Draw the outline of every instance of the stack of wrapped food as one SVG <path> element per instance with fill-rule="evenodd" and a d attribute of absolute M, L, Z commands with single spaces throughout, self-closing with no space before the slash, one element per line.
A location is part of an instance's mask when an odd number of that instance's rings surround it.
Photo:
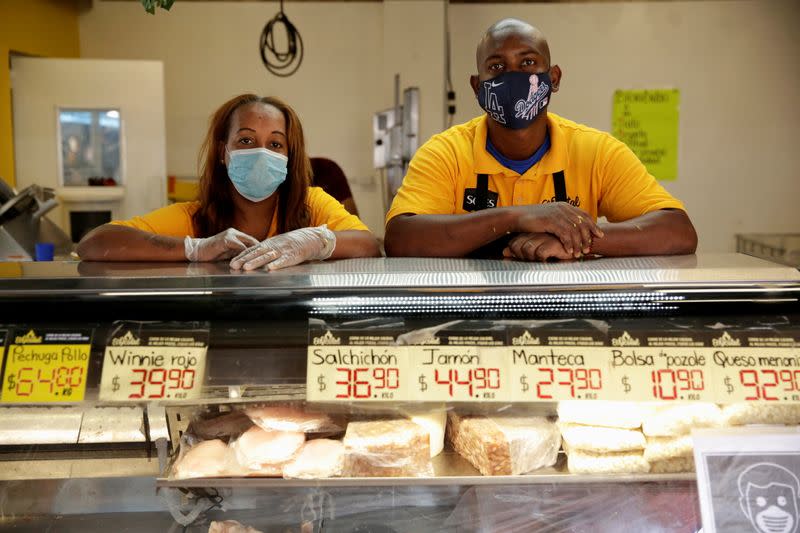
<path fill-rule="evenodd" d="M 306 479 L 337 477 L 366 477 L 433 476 L 431 458 L 442 450 L 446 416 L 444 408 L 414 411 L 406 417 L 378 418 L 345 422 L 320 412 L 308 411 L 297 405 L 268 405 L 248 408 L 194 424 L 190 437 L 183 440 L 180 454 L 173 467 L 172 478 L 179 479 L 206 477 L 280 477 Z"/>
<path fill-rule="evenodd" d="M 714 403 L 695 402 L 693 403 L 670 403 L 653 405 L 643 420 L 642 428 L 647 440 L 644 456 L 651 466 L 651 472 L 656 473 L 694 472 L 693 451 L 691 433 L 692 428 L 708 428 L 721 427 L 723 423 L 721 409 Z"/>
<path fill-rule="evenodd" d="M 590 402 L 572 401 L 563 401 L 558 405 L 559 425 L 562 436 L 564 449 L 567 455 L 569 472 L 581 474 L 638 473 L 648 472 L 650 467 L 644 456 L 645 438 L 641 430 L 645 409 L 642 405 L 628 402 L 594 401 Z"/>

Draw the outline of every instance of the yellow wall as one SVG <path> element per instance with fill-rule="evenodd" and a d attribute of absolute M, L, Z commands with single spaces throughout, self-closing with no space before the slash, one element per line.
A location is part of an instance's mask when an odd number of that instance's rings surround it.
<path fill-rule="evenodd" d="M 16 52 L 29 55 L 49 57 L 79 57 L 78 0 L 1 0 L 0 5 L 0 176 L 13 185 L 15 184 L 11 92 L 9 64 L 9 52 Z"/>

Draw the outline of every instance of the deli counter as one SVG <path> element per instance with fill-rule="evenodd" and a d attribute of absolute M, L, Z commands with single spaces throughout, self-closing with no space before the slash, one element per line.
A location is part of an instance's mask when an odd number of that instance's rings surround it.
<path fill-rule="evenodd" d="M 0 337 L 4 342 L 0 402 L 0 530 L 19 531 L 413 531 L 699 531 L 702 525 L 692 432 L 746 429 L 751 437 L 776 429 L 796 432 L 800 419 L 800 306 L 800 274 L 796 269 L 737 254 L 700 255 L 606 259 L 544 264 L 472 259 L 354 259 L 307 264 L 275 272 L 233 272 L 224 264 L 182 264 L 60 262 L 0 264 Z M 735 530 L 750 519 L 744 514 L 716 530 Z"/>

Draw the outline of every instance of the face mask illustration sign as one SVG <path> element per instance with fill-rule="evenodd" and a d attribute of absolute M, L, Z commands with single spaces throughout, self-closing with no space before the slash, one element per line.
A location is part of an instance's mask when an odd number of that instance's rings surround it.
<path fill-rule="evenodd" d="M 704 533 L 735 531 L 759 533 L 800 533 L 800 431 L 790 426 L 750 427 L 694 430 L 692 434 L 698 488 Z"/>
<path fill-rule="evenodd" d="M 797 476 L 784 467 L 771 463 L 758 463 L 749 467 L 740 474 L 738 482 L 741 509 L 750 521 L 756 532 L 763 533 L 796 533 L 798 524 L 798 496 L 800 496 L 800 481 Z"/>

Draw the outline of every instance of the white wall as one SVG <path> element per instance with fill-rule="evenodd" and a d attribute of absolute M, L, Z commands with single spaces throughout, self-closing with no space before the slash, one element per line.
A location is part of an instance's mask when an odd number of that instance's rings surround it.
<path fill-rule="evenodd" d="M 450 5 L 453 80 L 457 93 L 457 123 L 480 113 L 468 85 L 468 76 L 475 71 L 474 47 L 485 28 L 500 17 L 516 16 L 536 24 L 548 35 L 554 59 L 566 73 L 560 90 L 553 100 L 552 110 L 569 118 L 605 130 L 610 128 L 611 96 L 617 88 L 680 88 L 682 98 L 678 180 L 664 185 L 685 202 L 698 229 L 703 252 L 733 250 L 735 233 L 799 231 L 800 217 L 794 205 L 800 189 L 795 169 L 800 168 L 800 150 L 796 149 L 800 110 L 796 100 L 800 92 L 800 3 L 790 0 L 744 1 L 458 4 Z M 382 3 L 286 3 L 286 13 L 301 31 L 307 55 L 298 73 L 287 79 L 276 79 L 263 68 L 256 48 L 263 25 L 277 12 L 277 2 L 176 2 L 171 12 L 147 16 L 138 2 L 95 2 L 93 8 L 80 17 L 81 57 L 147 58 L 164 60 L 167 116 L 167 169 L 169 174 L 190 175 L 195 173 L 197 151 L 210 113 L 226 98 L 245 91 L 283 95 L 301 114 L 312 155 L 326 155 L 340 162 L 350 179 L 365 222 L 380 234 L 383 230 L 378 188 L 367 184 L 371 175 L 371 119 L 373 112 L 392 105 L 392 75 L 400 71 L 403 86 L 418 85 L 422 90 L 422 140 L 443 124 L 443 0 L 387 0 Z"/>
<path fill-rule="evenodd" d="M 122 156 L 122 176 L 125 193 L 121 201 L 99 204 L 92 199 L 106 192 L 103 187 L 79 188 L 83 191 L 82 202 L 68 205 L 62 197 L 61 205 L 49 216 L 67 231 L 69 227 L 67 210 L 111 210 L 113 218 L 128 218 L 162 206 L 166 187 L 164 94 L 162 63 L 154 61 L 61 59 L 17 57 L 12 60 L 12 77 L 17 188 L 21 189 L 32 184 L 56 188 L 60 186 L 59 155 L 60 149 L 57 133 L 57 107 L 90 108 L 119 108 L 121 120 L 121 138 L 125 140 Z"/>

